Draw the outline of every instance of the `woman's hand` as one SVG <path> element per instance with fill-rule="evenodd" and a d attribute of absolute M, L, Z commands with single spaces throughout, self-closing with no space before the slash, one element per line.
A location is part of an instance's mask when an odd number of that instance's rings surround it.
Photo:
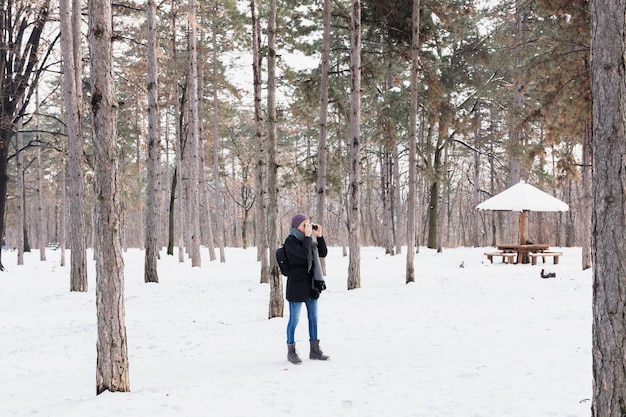
<path fill-rule="evenodd" d="M 306 237 L 310 237 L 313 231 L 312 226 L 313 225 L 309 222 L 307 222 L 304 226 L 304 234 Z"/>
<path fill-rule="evenodd" d="M 322 237 L 323 235 L 322 226 L 319 224 L 313 224 L 316 226 L 313 230 L 317 237 Z"/>

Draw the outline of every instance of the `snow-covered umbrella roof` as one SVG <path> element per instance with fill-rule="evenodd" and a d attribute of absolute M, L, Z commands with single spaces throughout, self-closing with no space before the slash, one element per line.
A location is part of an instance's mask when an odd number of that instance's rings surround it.
<path fill-rule="evenodd" d="M 523 181 L 520 182 L 489 199 L 479 204 L 476 208 L 480 210 L 511 211 L 568 211 L 570 207 L 566 203 Z"/>

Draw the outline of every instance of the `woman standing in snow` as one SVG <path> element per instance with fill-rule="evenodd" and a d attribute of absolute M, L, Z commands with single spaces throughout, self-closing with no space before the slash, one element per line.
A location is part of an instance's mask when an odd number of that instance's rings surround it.
<path fill-rule="evenodd" d="M 327 256 L 327 247 L 323 235 L 322 226 L 318 224 L 312 224 L 306 214 L 298 213 L 292 217 L 290 233 L 284 244 L 285 251 L 290 265 L 286 288 L 286 298 L 289 303 L 289 320 L 287 326 L 288 359 L 291 363 L 298 364 L 303 363 L 296 352 L 295 343 L 295 331 L 298 324 L 302 305 L 304 303 L 307 309 L 308 325 L 310 344 L 310 359 L 323 360 L 329 360 L 328 356 L 324 355 L 319 346 L 319 340 L 317 334 L 317 306 L 320 293 L 326 288 L 319 258 Z M 316 238 L 316 242 L 312 239 L 313 233 Z"/>

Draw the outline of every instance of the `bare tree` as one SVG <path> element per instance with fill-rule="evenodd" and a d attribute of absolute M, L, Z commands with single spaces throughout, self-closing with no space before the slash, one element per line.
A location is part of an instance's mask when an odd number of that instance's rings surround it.
<path fill-rule="evenodd" d="M 350 66 L 351 81 L 350 92 L 350 138 L 349 142 L 350 152 L 349 191 L 349 211 L 348 215 L 349 237 L 349 259 L 347 289 L 353 289 L 360 288 L 360 202 L 361 163 L 360 134 L 361 99 L 360 91 L 361 83 L 361 0 L 351 0 L 351 31 L 350 52 L 351 57 Z"/>
<path fill-rule="evenodd" d="M 420 0 L 414 0 L 412 12 L 412 32 L 411 55 L 411 65 L 410 84 L 411 88 L 409 122 L 409 168 L 407 212 L 407 251 L 406 274 L 406 283 L 415 281 L 414 259 L 415 255 L 416 231 L 416 201 L 417 179 L 416 171 L 417 133 L 418 97 L 419 47 L 420 19 Z"/>
<path fill-rule="evenodd" d="M 279 217 L 278 205 L 277 160 L 277 122 L 276 99 L 276 25 L 277 9 L 276 0 L 270 0 L 269 5 L 268 30 L 268 103 L 267 107 L 268 117 L 268 147 L 269 169 L 268 178 L 269 200 L 269 224 L 268 241 L 270 253 L 274 254 L 277 248 L 277 233 Z M 270 291 L 269 318 L 282 317 L 284 308 L 282 277 L 275 256 L 272 255 L 270 265 Z"/>
<path fill-rule="evenodd" d="M 126 392 L 130 390 L 124 299 L 124 268 L 120 235 L 120 194 L 119 190 L 116 119 L 118 105 L 115 98 L 112 64 L 112 33 L 111 0 L 90 0 L 89 5 L 89 30 L 88 34 L 90 54 L 91 94 L 91 112 L 93 124 L 93 131 L 95 198 L 95 235 L 97 327 L 98 331 L 97 348 L 96 387 L 97 394 L 107 391 L 114 392 Z"/>
<path fill-rule="evenodd" d="M 12 46 L 2 49 L 0 53 L 0 65 L 3 69 L 0 79 L 0 99 L 3 103 L 0 107 L 0 237 L 4 237 L 5 231 L 6 206 L 8 178 L 7 172 L 10 143 L 16 129 L 16 123 L 22 116 L 25 109 L 28 105 L 41 73 L 37 67 L 40 63 L 41 40 L 45 24 L 48 19 L 50 4 L 49 0 L 43 0 L 39 2 L 17 0 L 8 7 L 3 7 L 0 22 L 0 44 Z M 54 43 L 48 43 L 48 51 L 53 47 Z M 0 260 L 0 271 L 5 269 Z"/>
<path fill-rule="evenodd" d="M 70 291 L 86 292 L 88 287 L 86 257 L 85 216 L 84 209 L 85 189 L 83 171 L 83 142 L 81 124 L 82 117 L 81 104 L 82 69 L 80 55 L 80 31 L 76 31 L 74 27 L 76 15 L 80 16 L 80 2 L 73 2 L 71 8 L 69 0 L 60 0 L 61 49 L 63 60 L 63 93 L 65 104 L 65 111 L 66 131 L 68 138 L 68 162 L 69 192 L 70 228 L 70 247 L 71 251 L 70 282 Z"/>
<path fill-rule="evenodd" d="M 626 178 L 624 167 L 626 135 L 626 77 L 622 60 L 626 51 L 623 41 L 626 37 L 626 3 L 607 0 L 599 0 L 591 3 L 592 28 L 591 33 L 591 72 L 593 128 L 593 227 L 592 262 L 594 266 L 593 283 L 593 388 L 592 417 L 619 417 L 625 415 L 626 393 L 626 368 L 623 361 L 626 356 L 626 280 L 624 274 L 626 267 L 626 198 L 624 185 Z"/>
<path fill-rule="evenodd" d="M 156 50 L 157 46 L 156 29 L 156 5 L 154 0 L 147 0 L 147 47 L 148 81 L 147 85 L 148 101 L 147 178 L 146 209 L 145 214 L 146 218 L 145 241 L 145 256 L 144 279 L 146 283 L 159 281 L 157 269 L 159 227 L 158 196 L 161 185 L 159 172 L 160 164 L 160 138 L 158 122 L 158 87 Z"/>

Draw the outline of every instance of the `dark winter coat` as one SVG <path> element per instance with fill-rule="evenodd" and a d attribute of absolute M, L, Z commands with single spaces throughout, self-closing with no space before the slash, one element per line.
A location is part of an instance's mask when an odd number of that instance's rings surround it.
<path fill-rule="evenodd" d="M 285 241 L 284 246 L 290 266 L 289 274 L 287 279 L 286 292 L 286 299 L 291 302 L 303 302 L 312 298 L 312 285 L 315 272 L 315 262 L 311 262 L 311 259 L 314 255 L 313 245 L 316 245 L 311 237 L 307 237 L 298 230 L 301 235 L 302 241 L 292 234 L 289 235 Z M 327 256 L 327 247 L 323 236 L 317 238 L 317 252 L 321 258 Z"/>

